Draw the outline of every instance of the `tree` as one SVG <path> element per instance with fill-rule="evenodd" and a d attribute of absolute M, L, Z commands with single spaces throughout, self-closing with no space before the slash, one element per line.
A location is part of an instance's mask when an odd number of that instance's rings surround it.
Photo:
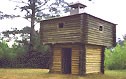
<path fill-rule="evenodd" d="M 39 20 L 43 20 L 43 18 L 45 19 L 50 18 L 57 17 L 61 16 L 59 15 L 62 14 L 62 11 L 66 13 L 67 12 L 68 12 L 70 8 L 67 6 L 69 5 L 66 1 L 62 0 L 50 0 L 52 1 L 48 0 L 19 0 L 21 1 L 16 0 L 16 2 L 20 3 L 25 6 L 20 6 L 18 5 L 15 9 L 19 8 L 20 9 L 22 10 L 20 11 L 26 11 L 25 17 L 26 19 L 30 19 L 31 23 L 30 39 L 30 43 L 29 47 L 30 49 L 28 50 L 34 50 L 35 40 L 34 42 L 35 38 L 34 39 L 35 32 L 34 28 L 35 26 L 35 22 Z M 91 1 L 93 0 L 88 0 Z"/>
<path fill-rule="evenodd" d="M 35 43 L 34 39 L 35 41 L 34 35 L 35 37 L 35 32 L 34 28 L 35 26 L 35 22 L 36 22 L 41 19 L 43 18 L 58 17 L 60 16 L 61 10 L 65 12 L 69 11 L 68 3 L 63 0 L 56 0 L 52 1 L 48 0 L 29 0 L 25 1 L 21 0 L 23 1 L 15 1 L 22 4 L 24 4 L 24 6 L 18 6 L 14 9 L 20 8 L 18 9 L 21 9 L 21 11 L 26 11 L 25 18 L 29 20 L 30 19 L 31 24 L 30 37 L 30 41 L 29 48 L 30 48 L 29 50 L 31 51 L 35 49 L 34 45 Z"/>
<path fill-rule="evenodd" d="M 117 43 L 116 47 L 110 49 L 106 49 L 105 52 L 105 64 L 106 68 L 111 69 L 126 69 L 126 38 L 125 40 L 126 36 L 125 34 L 123 38 L 125 38 L 123 40 L 119 40 Z"/>
<path fill-rule="evenodd" d="M 19 17 L 19 15 L 16 15 L 6 14 L 1 11 L 0 12 L 0 20 L 7 18 L 10 19 L 8 18 L 12 18 Z"/>
<path fill-rule="evenodd" d="M 1 40 L 5 40 L 6 42 L 10 42 L 11 40 L 15 40 L 13 41 L 19 44 L 22 44 L 20 43 L 25 44 L 29 42 L 27 41 L 31 38 L 29 37 L 30 35 L 30 30 L 31 28 L 27 26 L 25 27 L 20 30 L 19 30 L 16 28 L 12 28 L 12 30 L 7 30 L 2 32 L 1 36 Z M 20 37 L 22 39 L 17 39 Z"/>

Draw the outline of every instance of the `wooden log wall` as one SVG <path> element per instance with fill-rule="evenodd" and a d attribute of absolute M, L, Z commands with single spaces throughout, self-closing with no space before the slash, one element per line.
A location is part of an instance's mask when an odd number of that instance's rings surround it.
<path fill-rule="evenodd" d="M 71 74 L 79 74 L 79 60 L 80 50 L 80 46 L 78 45 L 71 44 L 73 45 L 69 44 L 56 44 L 53 49 L 53 64 L 51 69 L 52 71 L 50 72 L 58 73 L 62 73 L 62 48 L 72 48 L 71 64 Z"/>
<path fill-rule="evenodd" d="M 61 58 L 62 53 L 61 52 L 61 48 L 57 46 L 54 46 L 53 51 L 53 59 L 52 63 L 53 61 L 51 69 L 52 71 L 50 72 L 57 73 L 62 73 L 61 68 L 61 61 L 62 63 Z"/>
<path fill-rule="evenodd" d="M 112 40 L 116 38 L 112 38 L 117 36 L 115 36 L 116 34 L 112 32 L 114 32 L 116 31 L 113 31 L 113 27 L 115 27 L 115 24 L 110 23 L 106 21 L 100 19 L 92 16 L 91 15 L 87 15 L 87 29 L 88 27 L 87 34 L 87 43 L 90 44 L 100 45 L 107 46 L 112 46 L 115 41 Z M 103 31 L 99 31 L 99 26 L 103 26 Z"/>
<path fill-rule="evenodd" d="M 79 57 L 80 53 L 80 49 L 79 46 L 75 46 L 77 47 L 72 47 L 72 74 L 79 74 L 79 59 L 80 55 Z"/>
<path fill-rule="evenodd" d="M 41 26 L 40 31 L 41 31 L 41 35 L 43 43 L 62 43 L 66 42 L 64 43 L 73 42 L 80 42 L 81 36 L 80 31 L 81 33 L 80 24 L 81 24 L 80 15 L 72 15 L 74 16 L 69 16 L 65 17 L 57 18 L 49 20 L 42 21 L 40 25 Z M 58 27 L 59 23 L 63 23 L 64 27 L 63 25 L 63 28 L 60 28 Z"/>
<path fill-rule="evenodd" d="M 86 45 L 86 74 L 91 73 L 100 73 L 101 71 L 101 55 L 102 47 L 100 46 L 90 45 Z"/>
<path fill-rule="evenodd" d="M 48 20 L 41 21 L 40 25 L 41 41 L 44 43 L 70 43 L 81 42 L 85 44 L 92 44 L 106 46 L 113 46 L 115 44 L 116 40 L 116 27 L 115 27 L 116 25 L 112 23 L 106 21 L 93 16 L 85 13 L 81 14 L 80 14 L 69 16 L 58 18 L 56 18 Z M 63 23 L 63 28 L 59 28 L 59 23 Z M 103 26 L 103 31 L 99 31 L 99 26 Z"/>

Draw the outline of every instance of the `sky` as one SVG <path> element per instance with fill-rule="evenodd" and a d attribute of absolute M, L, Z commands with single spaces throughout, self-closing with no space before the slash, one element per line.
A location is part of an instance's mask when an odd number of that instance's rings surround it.
<path fill-rule="evenodd" d="M 126 7 L 126 3 L 125 5 L 126 1 L 124 0 L 94 0 L 90 1 L 86 0 L 66 0 L 70 3 L 72 2 L 76 3 L 74 2 L 79 2 L 84 4 L 88 7 L 85 8 L 85 12 L 92 15 L 100 18 L 106 20 L 115 24 L 117 24 L 116 28 L 117 30 L 116 29 L 117 33 L 117 38 L 122 38 L 123 35 L 126 34 L 126 21 L 125 23 L 126 19 L 126 13 L 125 9 Z M 0 32 L 3 31 L 8 30 L 12 28 L 16 28 L 20 29 L 26 26 L 30 26 L 30 22 L 26 20 L 25 19 L 20 17 L 21 18 L 9 19 L 0 20 Z M 4 13 L 15 14 L 19 14 L 23 15 L 25 13 L 18 11 L 14 11 L 13 9 L 15 8 L 16 4 L 13 2 L 8 1 L 10 0 L 2 0 L 2 2 L 0 4 L 0 11 L 3 11 Z M 35 28 L 38 30 L 39 28 L 39 23 Z"/>

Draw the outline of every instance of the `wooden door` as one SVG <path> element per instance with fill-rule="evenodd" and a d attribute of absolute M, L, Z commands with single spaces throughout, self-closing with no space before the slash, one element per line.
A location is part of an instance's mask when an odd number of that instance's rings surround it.
<path fill-rule="evenodd" d="M 72 52 L 72 48 L 62 48 L 62 73 L 67 74 L 71 74 L 71 58 Z"/>

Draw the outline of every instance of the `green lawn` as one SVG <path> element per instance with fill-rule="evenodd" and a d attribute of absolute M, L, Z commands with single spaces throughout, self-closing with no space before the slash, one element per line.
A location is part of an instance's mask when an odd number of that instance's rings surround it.
<path fill-rule="evenodd" d="M 105 75 L 111 76 L 115 77 L 119 79 L 126 79 L 126 70 L 106 70 Z"/>
<path fill-rule="evenodd" d="M 47 69 L 0 69 L 0 79 L 126 79 L 126 70 L 116 70 L 112 71 L 108 70 L 104 72 L 106 73 L 104 75 L 100 74 L 93 74 L 87 75 L 82 77 L 74 75 L 68 75 L 54 74 L 49 74 Z"/>

